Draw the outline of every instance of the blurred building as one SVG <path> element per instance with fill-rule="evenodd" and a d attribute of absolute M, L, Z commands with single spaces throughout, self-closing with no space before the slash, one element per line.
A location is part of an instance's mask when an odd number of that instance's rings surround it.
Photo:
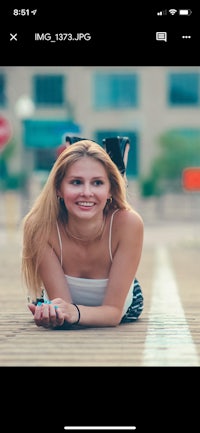
<path fill-rule="evenodd" d="M 62 143 L 65 133 L 92 139 L 101 144 L 103 138 L 113 136 L 129 136 L 131 143 L 127 170 L 127 174 L 136 179 L 141 174 L 148 173 L 149 167 L 158 150 L 157 146 L 160 135 L 167 131 L 178 129 L 187 134 L 188 129 L 200 130 L 199 116 L 200 112 L 200 67 L 143 67 L 128 66 L 124 67 L 92 67 L 86 66 L 74 67 L 15 66 L 11 67 L 0 67 L 0 115 L 6 118 L 12 124 L 13 136 L 16 146 L 15 151 L 9 161 L 9 169 L 13 172 L 24 172 L 29 174 L 40 171 L 50 171 L 56 156 L 56 150 Z"/>

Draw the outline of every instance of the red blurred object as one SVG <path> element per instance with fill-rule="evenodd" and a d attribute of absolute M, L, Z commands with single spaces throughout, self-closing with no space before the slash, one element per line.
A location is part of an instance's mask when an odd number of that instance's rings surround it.
<path fill-rule="evenodd" d="M 67 145 L 68 144 L 61 144 L 56 150 L 56 157 L 58 158 L 61 153 L 66 149 Z"/>
<path fill-rule="evenodd" d="M 196 191 L 200 190 L 200 167 L 187 167 L 189 168 L 185 168 L 182 173 L 182 184 L 184 189 L 187 190 L 192 191 Z"/>
<path fill-rule="evenodd" d="M 1 151 L 4 147 L 9 141 L 12 135 L 12 131 L 11 126 L 9 122 L 5 117 L 1 116 L 0 117 L 0 149 Z"/>

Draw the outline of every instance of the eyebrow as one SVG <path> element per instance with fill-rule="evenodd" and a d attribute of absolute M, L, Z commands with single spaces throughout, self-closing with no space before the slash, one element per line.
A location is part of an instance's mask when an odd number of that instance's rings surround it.
<path fill-rule="evenodd" d="M 73 175 L 69 176 L 65 176 L 68 177 L 70 180 L 70 178 L 72 179 L 76 178 L 74 179 L 84 179 L 84 177 L 82 176 L 76 175 Z M 106 176 L 96 176 L 91 178 L 92 180 L 101 179 L 105 179 Z"/>

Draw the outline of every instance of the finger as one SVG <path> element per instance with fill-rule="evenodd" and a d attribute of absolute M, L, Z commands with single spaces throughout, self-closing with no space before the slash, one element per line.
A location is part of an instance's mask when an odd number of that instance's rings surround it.
<path fill-rule="evenodd" d="M 54 305 L 54 307 L 56 314 L 56 326 L 60 326 L 63 325 L 64 321 L 64 316 L 60 308 L 58 307 L 60 306 Z"/>
<path fill-rule="evenodd" d="M 33 304 L 28 304 L 28 307 L 32 314 L 34 315 L 35 313 L 36 306 Z"/>
<path fill-rule="evenodd" d="M 58 314 L 58 306 L 52 304 L 50 305 L 49 306 L 49 310 L 50 322 L 53 327 L 58 326 L 57 320 Z"/>
<path fill-rule="evenodd" d="M 46 304 L 42 303 L 37 305 L 35 311 L 34 319 L 37 326 L 43 326 L 48 327 L 49 325 L 49 306 Z"/>

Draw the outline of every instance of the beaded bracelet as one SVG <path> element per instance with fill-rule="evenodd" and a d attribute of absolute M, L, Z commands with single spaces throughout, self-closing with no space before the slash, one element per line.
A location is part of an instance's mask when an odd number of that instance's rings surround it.
<path fill-rule="evenodd" d="M 74 305 L 76 308 L 78 312 L 78 317 L 77 321 L 73 323 L 73 325 L 77 325 L 80 321 L 81 316 L 79 306 L 78 308 L 77 304 L 73 303 L 71 304 Z"/>

